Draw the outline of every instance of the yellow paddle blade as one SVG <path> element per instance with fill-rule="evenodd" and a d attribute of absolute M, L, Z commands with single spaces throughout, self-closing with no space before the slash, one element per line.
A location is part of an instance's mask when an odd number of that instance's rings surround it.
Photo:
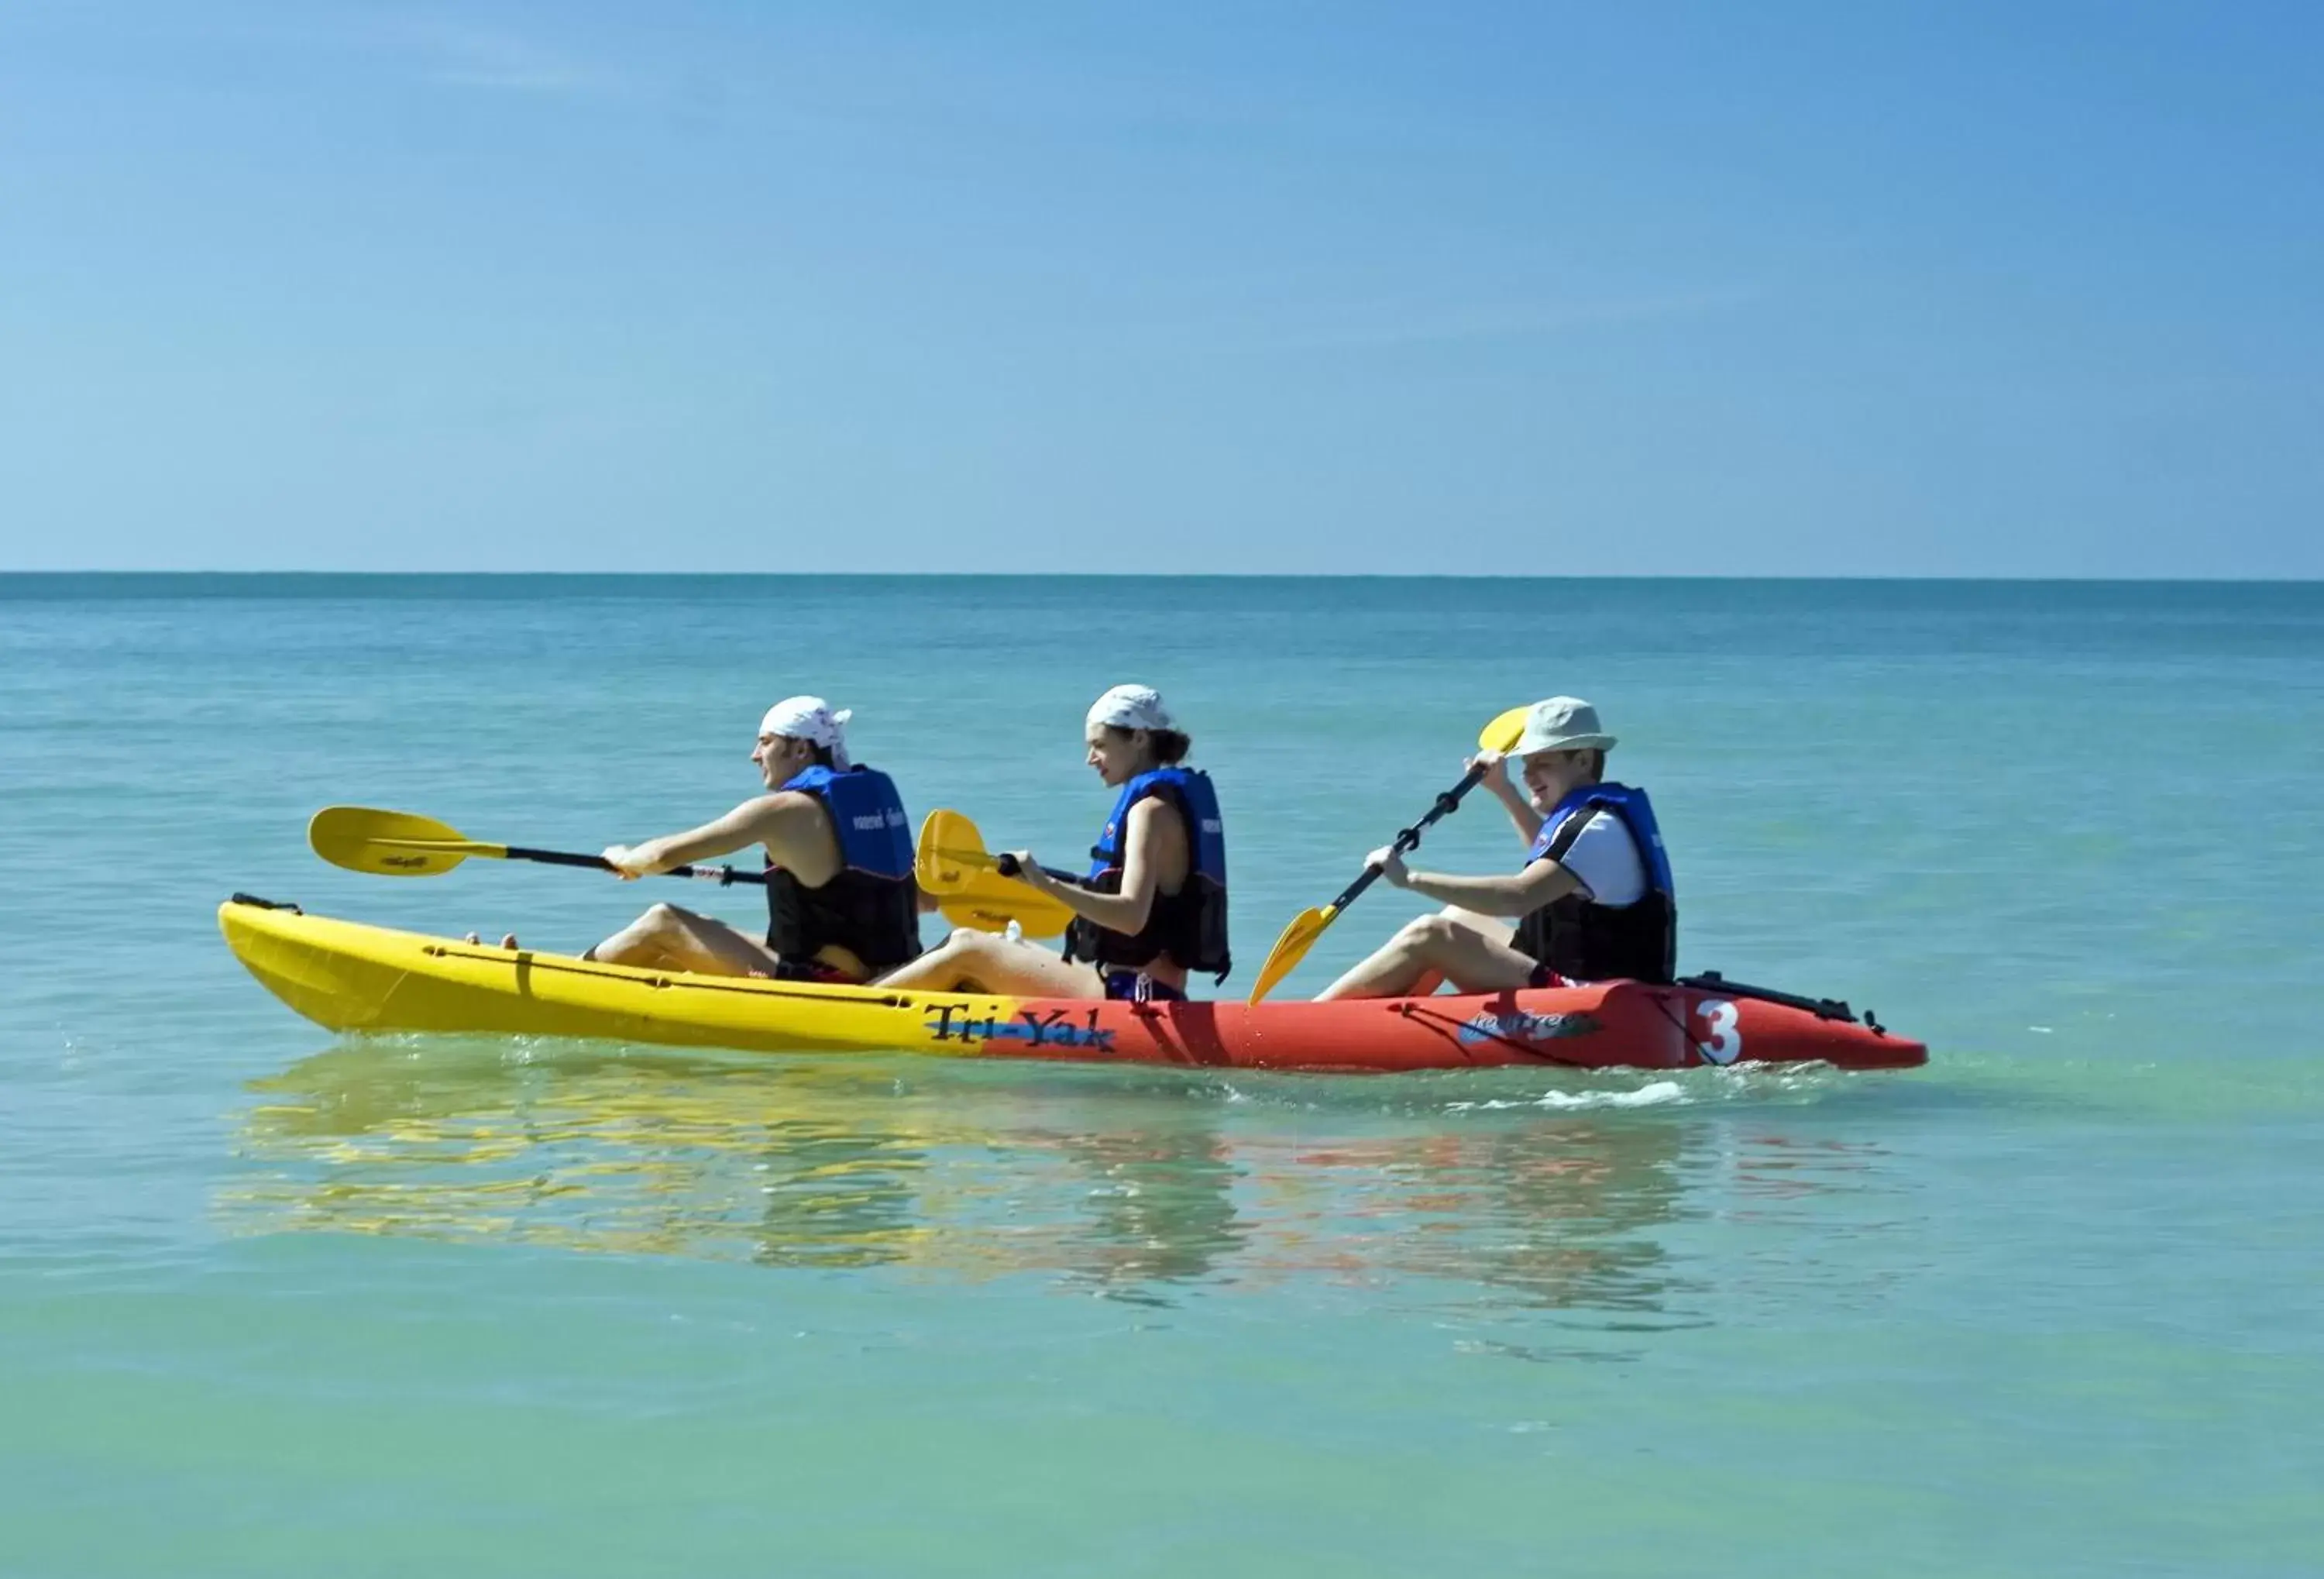
<path fill-rule="evenodd" d="M 1287 925 L 1261 966 L 1247 1002 L 1255 1006 L 1292 972 L 1337 917 L 1337 905 L 1303 910 Z"/>
<path fill-rule="evenodd" d="M 954 926 L 991 931 L 1004 930 L 1009 920 L 1015 919 L 1028 937 L 1050 937 L 1061 936 L 1075 918 L 1071 908 L 1018 882 L 982 873 L 983 880 L 939 897 L 939 911 Z"/>
<path fill-rule="evenodd" d="M 381 875 L 415 877 L 438 875 L 451 870 L 470 855 L 502 857 L 506 846 L 466 840 L 456 828 L 418 814 L 337 805 L 319 810 L 309 823 L 309 846 L 324 860 L 346 869 Z"/>
<path fill-rule="evenodd" d="M 1514 747 L 1522 734 L 1529 706 L 1521 706 L 1506 711 L 1493 719 L 1479 733 L 1478 743 L 1480 749 L 1505 753 Z"/>
<path fill-rule="evenodd" d="M 997 869 L 1000 857 L 989 852 L 941 845 L 924 845 L 918 852 L 918 859 L 931 862 L 932 869 L 943 873 L 939 881 L 958 881 L 957 872 L 964 868 L 971 872 Z"/>
<path fill-rule="evenodd" d="M 924 821 L 916 854 L 915 876 L 923 890 L 938 897 L 941 912 L 955 926 L 1001 931 L 1013 919 L 1028 937 L 1059 937 L 1075 917 L 1069 906 L 1017 880 L 1001 876 L 993 867 L 997 858 L 984 849 L 982 834 L 969 818 L 955 811 L 940 808 L 931 812 Z"/>
<path fill-rule="evenodd" d="M 1027 937 L 1049 937 L 1061 935 L 1072 919 L 1072 913 L 1060 907 L 1061 918 L 1031 911 L 1028 908 L 1018 907 L 1010 896 L 1001 896 L 999 903 L 967 894 L 945 895 L 939 902 L 939 913 L 954 927 L 989 932 L 1003 932 L 1010 920 L 1016 920 Z"/>
<path fill-rule="evenodd" d="M 960 891 L 980 873 L 991 870 L 996 858 L 984 850 L 982 836 L 975 824 L 963 814 L 945 808 L 931 811 L 923 821 L 916 853 L 915 874 L 922 890 L 940 896 Z"/>

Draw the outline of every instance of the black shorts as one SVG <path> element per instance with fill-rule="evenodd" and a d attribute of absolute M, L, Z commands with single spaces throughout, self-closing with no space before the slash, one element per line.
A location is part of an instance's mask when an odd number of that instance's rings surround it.
<path fill-rule="evenodd" d="M 853 985 L 862 984 L 855 976 L 817 960 L 810 959 L 803 961 L 780 960 L 772 974 L 774 980 L 824 984 Z"/>
<path fill-rule="evenodd" d="M 1120 969 L 1104 973 L 1103 979 L 1105 997 L 1113 1001 L 1186 1002 L 1186 994 L 1181 990 L 1155 980 L 1136 969 Z"/>

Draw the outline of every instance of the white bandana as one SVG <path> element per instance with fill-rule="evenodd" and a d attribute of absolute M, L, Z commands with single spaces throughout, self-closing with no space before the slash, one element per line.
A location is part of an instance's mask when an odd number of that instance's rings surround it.
<path fill-rule="evenodd" d="M 761 722 L 759 734 L 803 740 L 831 752 L 835 767 L 844 769 L 852 765 L 844 743 L 844 727 L 852 717 L 852 709 L 832 710 L 822 697 L 812 696 L 796 696 L 779 702 L 768 710 Z"/>
<path fill-rule="evenodd" d="M 1089 710 L 1085 724 L 1089 725 L 1104 725 L 1126 730 L 1176 731 L 1177 726 L 1157 691 L 1140 685 L 1120 685 L 1101 696 Z"/>

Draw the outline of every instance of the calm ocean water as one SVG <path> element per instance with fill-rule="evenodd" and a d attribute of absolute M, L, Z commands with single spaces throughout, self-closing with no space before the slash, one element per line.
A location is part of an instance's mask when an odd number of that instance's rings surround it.
<path fill-rule="evenodd" d="M 2313 957 L 2324 907 L 2324 586 L 1463 581 L 0 577 L 0 1574 L 1433 1573 L 2281 1575 L 2324 1571 L 2324 992 Z M 333 1038 L 278 1005 L 225 952 L 211 912 L 234 889 L 425 930 L 512 928 L 543 947 L 586 944 L 663 889 L 490 863 L 401 884 L 329 869 L 304 849 L 304 818 L 335 800 L 420 809 L 484 838 L 587 850 L 701 821 L 752 790 L 750 737 L 768 701 L 807 689 L 856 709 L 856 753 L 896 772 L 915 813 L 945 803 L 1059 862 L 1078 855 L 1106 806 L 1077 746 L 1087 700 L 1120 679 L 1157 684 L 1187 719 L 1228 811 L 1242 982 L 1293 910 L 1323 900 L 1446 782 L 1486 717 L 1553 690 L 1591 697 L 1623 739 L 1617 769 L 1655 790 L 1681 885 L 1683 965 L 1865 1003 L 1934 1049 L 1923 1073 L 1348 1078 L 701 1056 L 606 1045 Z M 1312 991 L 1418 907 L 1377 890 L 1332 931 L 1291 986 Z M 1518 854 L 1495 808 L 1476 803 L 1428 839 L 1429 864 L 1489 871 Z"/>

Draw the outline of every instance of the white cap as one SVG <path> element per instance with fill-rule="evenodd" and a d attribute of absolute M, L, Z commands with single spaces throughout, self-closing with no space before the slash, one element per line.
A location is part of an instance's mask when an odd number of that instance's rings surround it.
<path fill-rule="evenodd" d="M 844 743 L 844 727 L 852 717 L 852 709 L 832 710 L 822 697 L 812 696 L 796 696 L 779 702 L 767 711 L 760 727 L 760 734 L 803 740 L 831 751 L 835 766 L 844 769 L 851 765 Z"/>
<path fill-rule="evenodd" d="M 1087 713 L 1086 725 L 1102 725 L 1127 730 L 1175 731 L 1178 728 L 1158 692 L 1148 687 L 1128 684 L 1114 687 L 1099 697 Z"/>
<path fill-rule="evenodd" d="M 1603 732 L 1597 711 L 1589 702 L 1571 697 L 1554 697 L 1534 704 L 1527 711 L 1523 733 L 1509 754 L 1523 757 L 1551 751 L 1611 750 L 1617 738 Z"/>

